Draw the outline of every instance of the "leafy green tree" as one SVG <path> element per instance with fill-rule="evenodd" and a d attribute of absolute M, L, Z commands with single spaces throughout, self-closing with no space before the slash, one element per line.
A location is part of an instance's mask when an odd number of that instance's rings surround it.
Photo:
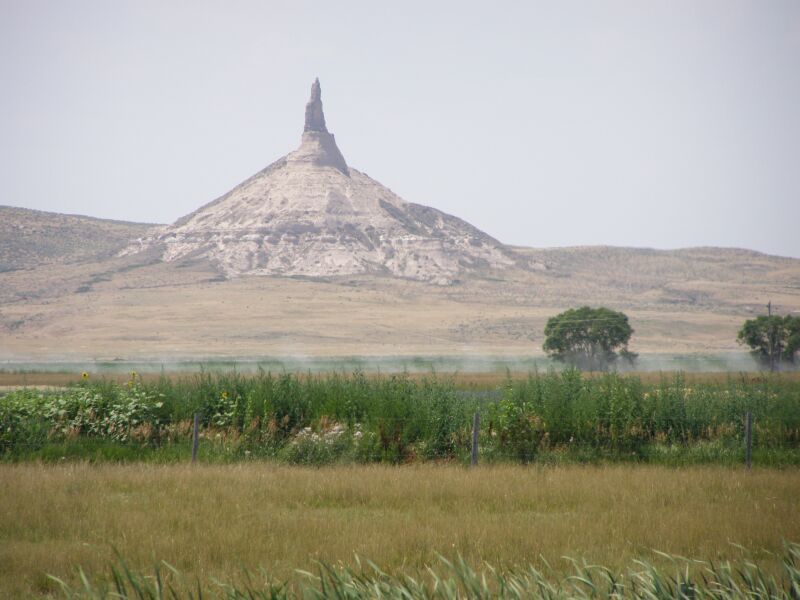
<path fill-rule="evenodd" d="M 737 339 L 740 344 L 745 344 L 749 346 L 754 357 L 760 361 L 773 367 L 782 362 L 795 363 L 800 349 L 800 317 L 788 315 L 784 316 L 772 315 L 774 316 L 761 316 L 746 321 L 738 333 Z"/>
<path fill-rule="evenodd" d="M 548 320 L 545 329 L 546 338 L 543 347 L 546 353 L 554 359 L 582 369 L 591 370 L 607 370 L 620 356 L 632 364 L 637 356 L 628 350 L 627 346 L 633 331 L 625 314 L 604 307 L 594 308 L 584 306 L 576 309 L 570 309 Z"/>

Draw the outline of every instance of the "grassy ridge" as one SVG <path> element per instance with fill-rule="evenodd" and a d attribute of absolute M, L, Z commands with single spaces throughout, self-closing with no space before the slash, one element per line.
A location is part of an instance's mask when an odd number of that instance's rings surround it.
<path fill-rule="evenodd" d="M 651 381 L 611 373 L 589 379 L 572 370 L 508 379 L 493 390 L 459 387 L 452 378 L 399 376 L 369 377 L 362 373 L 321 375 L 210 373 L 178 378 L 143 379 L 133 374 L 125 384 L 114 380 L 84 381 L 59 391 L 17 390 L 0 399 L 0 455 L 7 459 L 78 457 L 104 459 L 185 460 L 188 452 L 192 414 L 199 413 L 202 426 L 201 456 L 207 460 L 235 460 L 262 457 L 303 464 L 342 462 L 405 462 L 421 460 L 466 461 L 469 451 L 473 413 L 482 414 L 480 443 L 483 460 L 528 462 L 630 460 L 667 463 L 738 462 L 742 454 L 742 417 L 749 409 L 755 416 L 755 462 L 763 464 L 800 464 L 800 380 L 779 376 L 756 378 L 730 376 L 710 382 L 688 381 L 680 374 Z"/>
<path fill-rule="evenodd" d="M 124 465 L 72 463 L 53 465 L 24 463 L 0 465 L 0 598 L 52 593 L 58 591 L 48 572 L 79 588 L 78 565 L 95 578 L 105 579 L 109 563 L 115 562 L 115 547 L 134 571 L 148 574 L 159 560 L 167 561 L 192 581 L 196 577 L 208 584 L 214 578 L 234 582 L 244 567 L 255 574 L 262 567 L 277 580 L 296 584 L 303 579 L 295 569 L 317 572 L 317 563 L 358 568 L 354 554 L 371 559 L 389 574 L 424 577 L 426 565 L 441 565 L 437 553 L 453 561 L 460 555 L 475 570 L 487 562 L 503 569 L 531 563 L 545 571 L 544 556 L 559 575 L 570 574 L 573 566 L 561 556 L 581 557 L 621 573 L 636 559 L 645 558 L 672 575 L 678 569 L 651 550 L 718 561 L 752 558 L 769 574 L 778 575 L 781 567 L 773 555 L 783 553 L 783 540 L 800 540 L 800 477 L 795 469 L 733 469 L 717 467 L 666 468 L 647 465 L 532 467 L 505 465 L 467 469 L 444 465 L 421 464 L 398 468 L 386 465 L 336 466 L 323 469 L 258 463 L 229 465 Z M 746 555 L 734 543 L 752 550 Z"/>

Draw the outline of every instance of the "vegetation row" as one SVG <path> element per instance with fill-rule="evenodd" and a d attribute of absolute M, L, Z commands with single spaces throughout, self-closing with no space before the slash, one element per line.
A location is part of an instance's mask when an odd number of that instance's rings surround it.
<path fill-rule="evenodd" d="M 21 389 L 0 398 L 0 454 L 6 461 L 29 458 L 58 459 L 65 457 L 125 459 L 185 460 L 190 448 L 194 414 L 200 415 L 200 458 L 206 460 L 269 458 L 304 464 L 343 462 L 407 462 L 421 460 L 468 461 L 474 414 L 480 414 L 479 448 L 482 461 L 574 461 L 629 460 L 664 463 L 703 462 L 738 462 L 743 455 L 743 416 L 750 410 L 754 418 L 754 462 L 763 464 L 800 463 L 800 382 L 774 375 L 755 380 L 731 375 L 720 383 L 686 383 L 682 375 L 664 376 L 658 383 L 644 383 L 637 377 L 610 373 L 587 379 L 574 369 L 560 372 L 533 373 L 523 381 L 509 380 L 495 391 L 483 392 L 457 389 L 452 379 L 432 375 L 418 380 L 405 375 L 372 378 L 362 373 L 322 375 L 207 373 L 176 380 L 165 378 L 145 383 L 134 373 L 126 384 L 91 379 L 60 390 Z"/>

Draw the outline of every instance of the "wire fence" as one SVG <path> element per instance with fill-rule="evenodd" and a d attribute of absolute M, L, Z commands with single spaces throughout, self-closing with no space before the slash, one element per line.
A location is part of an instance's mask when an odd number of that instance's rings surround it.
<path fill-rule="evenodd" d="M 377 424 L 377 430 L 363 431 L 360 425 L 347 427 L 337 424 L 327 430 L 315 430 L 307 426 L 279 436 L 264 435 L 263 430 L 243 431 L 233 428 L 201 427 L 197 412 L 191 430 L 180 433 L 157 432 L 148 439 L 132 439 L 132 434 L 120 439 L 75 432 L 71 435 L 53 435 L 51 431 L 38 440 L 0 440 L 0 459 L 25 458 L 26 454 L 50 461 L 72 458 L 119 460 L 142 458 L 162 452 L 161 458 L 170 462 L 188 461 L 219 462 L 250 460 L 271 460 L 299 464 L 450 462 L 476 465 L 479 461 L 493 463 L 503 462 L 530 463 L 545 458 L 545 462 L 552 462 L 554 458 L 569 459 L 571 452 L 594 451 L 594 456 L 585 455 L 576 462 L 591 462 L 604 459 L 643 462 L 659 458 L 647 444 L 638 446 L 611 439 L 578 441 L 572 438 L 566 443 L 551 445 L 545 434 L 529 439 L 504 441 L 501 433 L 493 429 L 492 421 L 481 424 L 480 413 L 475 412 L 471 429 L 462 427 L 456 436 L 438 440 L 423 439 L 403 440 L 391 437 L 380 439 L 378 432 L 396 427 L 398 432 L 412 420 L 408 418 L 389 419 Z M 740 430 L 730 432 L 730 438 L 718 440 L 716 462 L 743 462 L 750 469 L 753 459 L 755 429 L 752 411 L 743 414 Z M 691 452 L 702 440 L 686 439 L 661 447 L 668 452 Z M 783 460 L 800 464 L 800 448 L 791 444 L 787 447 L 792 453 Z M 782 446 L 762 444 L 762 451 Z M 710 456 L 706 447 L 705 460 Z"/>

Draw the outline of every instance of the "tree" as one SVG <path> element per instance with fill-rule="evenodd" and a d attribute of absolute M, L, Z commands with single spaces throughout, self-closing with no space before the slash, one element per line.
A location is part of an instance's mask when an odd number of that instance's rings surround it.
<path fill-rule="evenodd" d="M 737 340 L 740 344 L 747 344 L 751 349 L 751 354 L 758 360 L 773 369 L 782 361 L 794 364 L 800 351 L 800 317 L 788 315 L 784 316 L 772 315 L 774 316 L 761 316 L 746 321 L 738 333 Z"/>
<path fill-rule="evenodd" d="M 625 314 L 602 307 L 598 308 L 584 306 L 576 309 L 570 309 L 548 320 L 545 329 L 546 338 L 543 347 L 546 353 L 556 360 L 570 364 L 579 368 L 591 370 L 607 370 L 620 356 L 632 363 L 637 355 L 628 351 L 627 345 L 633 331 Z"/>

